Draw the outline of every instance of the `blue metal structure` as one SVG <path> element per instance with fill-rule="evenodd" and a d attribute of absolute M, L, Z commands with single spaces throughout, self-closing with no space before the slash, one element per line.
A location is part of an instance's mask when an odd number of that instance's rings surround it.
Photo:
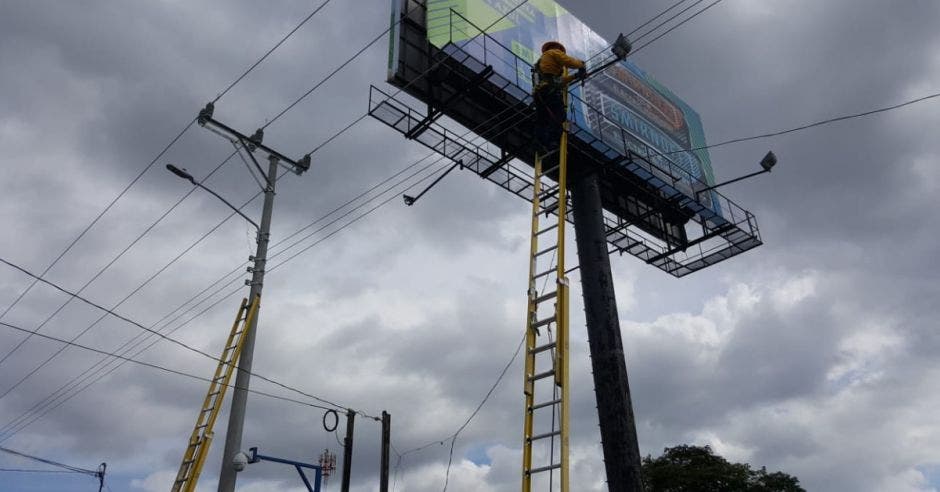
<path fill-rule="evenodd" d="M 313 492 L 320 492 L 322 477 L 322 469 L 320 466 L 292 460 L 258 454 L 258 447 L 252 447 L 249 451 L 248 463 L 256 463 L 260 461 L 270 461 L 294 466 L 300 476 L 308 491 Z M 314 482 L 312 486 L 303 471 L 304 468 L 315 470 Z"/>

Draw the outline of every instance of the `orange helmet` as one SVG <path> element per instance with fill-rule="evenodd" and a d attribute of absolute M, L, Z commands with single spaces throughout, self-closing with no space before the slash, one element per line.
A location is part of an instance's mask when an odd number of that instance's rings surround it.
<path fill-rule="evenodd" d="M 541 49 L 542 53 L 552 49 L 557 49 L 563 52 L 566 52 L 564 45 L 557 41 L 548 41 L 542 45 Z"/>

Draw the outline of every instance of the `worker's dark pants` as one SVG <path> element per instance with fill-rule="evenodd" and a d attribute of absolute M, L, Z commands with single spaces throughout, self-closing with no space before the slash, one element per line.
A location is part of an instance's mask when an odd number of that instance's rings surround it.
<path fill-rule="evenodd" d="M 544 89 L 536 92 L 534 96 L 536 113 L 535 130 L 535 137 L 540 146 L 547 150 L 555 149 L 559 144 L 563 129 L 562 125 L 566 118 L 563 96 L 561 90 Z"/>

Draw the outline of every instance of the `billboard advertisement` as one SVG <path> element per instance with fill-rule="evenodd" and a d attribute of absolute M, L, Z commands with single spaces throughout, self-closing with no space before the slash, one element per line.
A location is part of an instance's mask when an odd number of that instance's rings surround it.
<path fill-rule="evenodd" d="M 584 83 L 571 85 L 571 120 L 625 155 L 627 150 L 646 157 L 664 169 L 669 168 L 692 189 L 702 186 L 699 182 L 715 184 L 707 150 L 692 150 L 706 145 L 700 116 L 685 102 L 629 60 L 624 60 Z M 530 65 L 538 59 L 544 41 L 557 40 L 566 46 L 568 54 L 597 65 L 609 55 L 610 43 L 553 0 L 531 0 L 512 12 L 520 0 L 426 0 L 426 22 L 428 41 L 440 49 L 452 42 L 471 54 L 487 51 L 487 61 L 497 73 L 527 90 L 531 90 Z M 494 24 L 487 29 L 488 41 L 480 34 L 480 29 Z M 496 21 L 512 10 L 503 20 Z M 515 57 L 504 51 L 509 49 Z"/>

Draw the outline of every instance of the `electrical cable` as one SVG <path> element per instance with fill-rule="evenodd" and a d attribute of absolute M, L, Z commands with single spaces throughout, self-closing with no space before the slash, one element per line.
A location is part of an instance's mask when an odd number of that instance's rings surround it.
<path fill-rule="evenodd" d="M 159 160 L 169 151 L 196 122 L 198 118 L 192 118 L 170 141 L 105 207 L 53 260 L 42 272 L 39 277 L 44 277 L 114 206 L 119 201 L 124 197 L 127 193 L 153 166 Z M 323 4 L 306 17 L 300 24 L 291 31 L 266 53 L 220 93 L 214 98 L 213 103 L 219 100 L 252 71 L 331 0 L 326 0 Z M 33 282 L 17 296 L 15 300 L 0 313 L 0 319 L 4 318 L 31 290 L 37 282 Z M 0 365 L 12 352 L 12 351 L 0 358 Z"/>
<path fill-rule="evenodd" d="M 239 267 L 237 267 L 232 271 L 215 281 L 166 315 L 155 323 L 151 325 L 151 328 L 158 326 L 178 311 L 186 307 L 189 303 L 198 298 L 203 294 L 211 289 L 232 275 L 242 272 L 243 268 L 246 263 L 242 263 Z M 430 154 L 424 158 L 403 169 L 386 180 L 376 185 L 362 193 L 353 199 L 348 201 L 315 221 L 310 225 L 314 225 L 359 198 L 367 194 L 377 188 L 382 184 L 408 170 L 434 154 Z M 198 240 L 187 248 L 148 280 L 148 282 L 154 278 L 158 274 L 164 270 L 207 237 L 211 233 L 236 214 L 233 212 L 205 234 Z M 52 394 L 48 396 L 29 409 L 27 412 L 31 412 L 39 406 L 43 405 L 51 398 L 55 399 L 60 392 L 64 389 L 68 391 L 67 387 L 72 385 L 76 380 L 86 374 L 97 366 L 97 364 L 75 377 L 64 386 Z M 272 248 L 301 232 L 311 226 L 309 225 L 274 244 Z M 184 311 L 181 315 L 174 318 L 164 324 L 164 329 L 172 324 L 188 311 Z M 121 350 L 133 342 L 137 342 L 137 337 L 130 340 L 116 350 Z M 136 343 L 125 352 L 126 353 L 135 348 L 142 342 L 151 335 L 146 335 L 144 339 Z M 262 194 L 258 193 L 247 202 L 238 208 L 241 209 Z M 1 435 L 6 429 L 5 426 L 0 432 Z M 212 297 L 216 292 L 209 295 L 207 299 Z M 202 301 L 193 306 L 193 308 L 197 307 Z M 231 281 L 225 285 L 231 285 Z M 138 290 L 138 287 L 132 294 Z M 139 335 L 145 335 L 143 332 Z"/>
<path fill-rule="evenodd" d="M 120 258 L 135 245 L 189 196 L 195 191 L 195 186 L 191 191 L 184 196 L 168 210 L 153 224 L 149 227 L 128 246 L 103 268 L 78 291 L 83 291 L 89 284 L 93 282 Z M 304 24 L 332 0 L 326 0 L 310 14 L 299 24 L 283 38 L 235 81 L 226 88 L 213 102 L 217 101 L 256 67 L 300 28 Z M 0 400 L 8 394 L 60 354 L 67 347 L 63 347 L 30 372 L 15 384 L 0 395 Z M 0 365 L 22 346 L 33 335 L 29 335 L 19 343 L 11 350 L 0 359 Z M 69 300 L 61 306 L 41 324 L 37 331 L 40 329 L 61 311 L 71 301 Z M 224 165 L 236 154 L 240 155 L 238 147 L 235 151 L 230 155 L 203 180 L 208 178 Z M 279 113 L 273 120 L 267 122 L 263 127 L 266 127 L 282 116 L 294 106 L 294 103 Z M 138 178 L 152 166 L 169 148 L 172 143 L 151 162 Z M 88 331 L 92 327 L 89 327 L 77 335 L 73 340 L 78 338 Z M 325 79 L 321 83 L 336 74 L 339 70 L 335 70 Z M 347 65 L 351 59 L 339 67 L 341 68 Z M 195 119 L 187 126 L 187 131 L 192 125 Z M 306 96 L 313 92 L 314 89 L 307 92 Z M 12 305 L 7 308 L 8 312 L 14 306 Z M 354 57 L 359 55 L 364 49 L 357 53 Z M 51 264 L 46 270 L 51 269 Z M 375 42 L 376 41 L 372 41 L 369 46 Z M 21 296 L 25 296 L 25 291 Z M 64 253 L 59 257 L 64 256 Z"/>
<path fill-rule="evenodd" d="M 8 434 L 0 439 L 0 442 L 7 440 L 24 428 L 30 425 L 84 390 L 99 380 L 112 372 L 130 359 L 122 356 L 114 356 L 123 361 L 103 375 L 97 377 L 92 381 L 86 384 L 81 388 L 53 405 L 48 407 L 44 410 L 39 411 L 37 416 L 29 417 L 21 416 L 19 422 L 11 426 L 8 424 L 3 428 L 7 430 Z M 181 328 L 227 299 L 238 293 L 242 287 L 237 287 L 186 321 L 169 332 L 169 334 Z M 397 194 L 355 218 L 348 225 L 368 215 L 380 206 L 397 197 Z M 410 185 L 405 191 L 417 185 L 433 176 L 433 173 L 426 176 L 420 180 Z M 134 356 L 138 355 L 156 344 L 160 340 L 158 339 L 137 352 Z M 365 417 L 377 420 L 378 418 L 360 410 L 355 411 Z M 313 396 L 295 389 L 291 388 L 291 390 L 312 398 L 324 401 L 318 397 Z M 274 384 L 281 385 L 262 376 L 252 373 L 260 379 Z M 337 233 L 347 226 L 332 232 L 327 238 Z M 232 283 L 223 286 L 215 292 L 217 293 Z M 338 408 L 350 408 L 331 403 Z M 280 266 L 288 260 L 286 260 L 275 266 Z M 322 238 L 318 243 L 326 239 Z M 107 355 L 113 355 L 109 353 Z"/>
<path fill-rule="evenodd" d="M 215 103 L 220 99 L 236 85 L 239 83 L 251 72 L 276 50 L 313 17 L 332 0 L 326 0 L 316 8 L 309 14 L 296 26 L 290 31 L 261 57 L 234 81 L 215 97 L 212 102 Z"/>
<path fill-rule="evenodd" d="M 650 35 L 657 30 L 703 2 L 705 0 L 696 0 L 695 2 L 666 19 L 662 22 L 658 24 L 646 32 L 638 36 L 633 42 L 638 42 L 644 38 Z"/>
<path fill-rule="evenodd" d="M 308 154 L 312 154 L 331 142 L 335 139 L 366 118 L 369 114 L 368 110 L 367 112 L 363 114 L 322 142 L 313 148 Z M 386 102 L 399 94 L 443 63 L 447 58 L 443 58 L 430 66 L 423 72 L 414 78 L 383 101 Z M 527 3 L 530 0 L 523 0 L 498 18 L 480 31 L 484 34 L 490 29 Z M 460 49 L 467 45 L 473 38 L 468 38 L 457 48 Z"/>
<path fill-rule="evenodd" d="M 632 51 L 631 55 L 640 51 L 654 42 L 675 30 L 711 8 L 721 2 L 723 0 L 714 0 L 714 1 L 684 20 L 665 31 Z M 703 0 L 699 0 L 696 4 L 700 3 Z"/>
<path fill-rule="evenodd" d="M 648 20 L 625 35 L 629 39 L 634 34 L 667 13 L 687 0 L 678 0 L 678 1 Z M 584 62 L 586 64 L 602 54 L 606 53 L 608 49 L 612 47 L 614 43 L 609 43 L 607 46 L 593 55 Z"/>
<path fill-rule="evenodd" d="M 732 139 L 713 144 L 692 148 L 689 151 L 701 150 L 723 146 L 731 144 L 779 136 L 804 130 L 837 122 L 863 117 L 894 110 L 935 98 L 940 97 L 940 92 L 938 92 L 910 100 L 897 104 L 872 110 L 830 118 L 807 124 L 792 128 L 753 136 Z M 677 152 L 670 152 L 662 155 L 672 154 Z M 688 152 L 684 150 L 681 152 Z"/>
<path fill-rule="evenodd" d="M 935 93 L 898 104 L 873 110 L 828 119 L 790 129 L 754 136 L 734 139 L 706 146 L 694 148 L 690 150 L 699 150 L 752 140 L 782 135 L 835 122 L 861 117 L 897 109 L 923 101 L 935 98 L 940 97 L 940 93 Z M 364 192 L 352 200 L 339 207 L 340 208 L 348 204 L 352 201 L 372 191 L 385 182 L 383 181 Z M 394 177 L 417 164 L 417 162 L 392 176 Z M 314 224 L 326 217 L 325 215 L 313 223 Z M 213 286 L 206 288 L 199 295 Z M 427 158 L 434 154 L 430 154 L 423 159 Z"/>
<path fill-rule="evenodd" d="M 43 283 L 71 297 L 79 300 L 114 317 L 177 345 L 185 349 L 203 356 L 216 362 L 223 363 L 224 361 L 206 352 L 140 324 L 140 323 L 65 289 L 58 285 L 42 278 Z M 289 386 L 254 372 L 249 372 L 252 376 L 275 385 L 340 409 L 349 408 Z M 0 257 L 0 262 L 36 279 L 36 275 L 23 268 Z M 239 371 L 243 371 L 240 367 L 235 368 Z"/>
<path fill-rule="evenodd" d="M 0 452 L 3 452 L 23 458 L 61 468 L 70 472 L 97 476 L 98 472 L 94 470 L 90 470 L 65 464 L 55 461 L 31 455 L 23 452 L 0 446 Z M 5 325 L 7 323 L 1 323 Z"/>
<path fill-rule="evenodd" d="M 443 491 L 446 492 L 449 481 L 449 475 L 452 462 L 454 448 L 456 439 L 459 435 L 471 422 L 476 416 L 491 396 L 502 380 L 518 356 L 525 341 L 525 335 L 523 335 L 510 360 L 504 367 L 490 388 L 475 409 L 461 426 L 452 434 L 444 438 L 428 442 L 424 444 L 400 453 L 392 447 L 398 457 L 398 463 L 396 466 L 395 476 L 397 476 L 401 461 L 404 456 L 421 451 L 435 445 L 443 445 L 445 441 L 451 440 L 447 470 L 446 470 L 444 487 Z"/>
<path fill-rule="evenodd" d="M 182 197 L 152 224 L 147 228 L 104 267 L 79 289 L 79 294 L 99 277 L 133 247 L 195 191 L 196 185 Z M 331 0 L 326 0 L 296 27 L 290 32 L 217 97 L 214 102 L 219 99 L 240 81 L 266 58 Z M 12 386 L 0 394 L 0 400 L 60 354 L 67 347 L 63 347 L 47 359 Z M 0 359 L 0 365 L 26 343 L 32 335 L 29 335 L 18 343 Z M 238 148 L 210 172 L 203 181 L 210 177 L 230 160 L 234 155 L 238 154 Z M 70 299 L 53 312 L 37 329 L 38 331 L 68 305 Z M 139 179 L 169 148 L 182 134 L 182 133 L 159 154 L 135 180 Z M 90 327 L 78 334 L 73 340 L 78 338 L 88 331 Z M 124 191 L 126 191 L 133 185 L 133 181 Z M 14 305 L 10 305 L 7 309 L 8 312 Z M 194 120 L 186 127 L 191 127 Z M 36 278 L 42 278 L 43 274 Z M 52 264 L 46 270 L 50 269 Z"/>
<path fill-rule="evenodd" d="M 160 223 L 185 200 L 194 193 L 198 186 L 194 186 L 181 197 L 155 221 L 142 232 L 93 276 L 76 292 L 80 294 L 112 266 Z M 20 379 L 0 394 L 0 400 L 6 396 L 63 352 L 68 346 L 63 346 Z M 60 312 L 71 303 L 72 297 L 63 303 L 36 328 L 36 333 L 40 330 Z M 0 359 L 0 365 L 26 343 L 34 335 L 30 334 L 17 344 Z M 225 165 L 237 152 L 233 152 L 209 173 L 204 180 L 209 178 Z M 95 325 L 91 325 L 73 337 L 74 341 L 86 333 Z M 36 280 L 42 276 L 35 276 Z"/>
<path fill-rule="evenodd" d="M 282 265 L 291 259 L 292 259 L 301 253 L 305 251 L 322 242 L 341 230 L 346 227 L 359 220 L 374 211 L 381 206 L 385 205 L 386 204 L 397 196 L 397 194 L 390 197 L 391 198 L 385 200 L 377 206 L 376 206 L 357 217 L 339 229 L 331 233 L 326 237 L 322 238 L 315 243 L 305 248 L 304 250 L 297 253 L 292 256 L 286 260 L 285 260 L 271 268 L 270 270 L 273 270 L 278 267 Z M 216 305 L 217 305 L 223 300 L 228 298 L 237 293 L 239 289 L 236 289 L 217 301 L 207 308 L 192 318 L 186 321 L 183 325 L 179 326 L 173 330 L 171 331 L 175 331 L 175 330 L 180 328 L 184 325 L 187 324 L 197 317 L 204 313 Z M 409 189 L 419 183 L 429 178 L 432 175 L 429 175 L 417 183 L 410 185 L 408 189 Z M 216 293 L 220 292 L 221 290 L 232 283 L 234 282 L 232 281 L 231 281 L 225 285 L 221 288 L 216 291 Z M 429 157 L 434 154 L 432 153 L 427 156 L 418 161 L 418 163 L 422 161 L 428 157 Z M 138 354 L 144 350 L 145 350 L 150 347 L 157 342 L 155 342 L 150 345 L 144 349 L 138 352 Z M 109 374 L 114 371 L 117 367 L 110 369 L 107 374 Z M 86 389 L 89 386 L 95 382 L 93 380 L 93 382 L 85 386 Z M 211 284 L 207 289 L 203 289 L 202 293 L 203 292 L 204 292 L 210 288 L 211 288 Z M 396 173 L 393 177 L 398 175 L 405 170 Z M 405 179 L 408 179 L 418 173 L 415 173 Z M 462 135 L 465 136 L 470 133 L 469 131 L 465 133 Z M 416 163 L 412 165 L 405 169 L 407 169 L 414 166 L 417 162 Z M 436 160 L 438 162 L 444 158 L 440 158 Z M 346 212 L 348 213 L 342 216 L 344 217 L 350 213 L 351 212 Z M 56 407 L 62 403 L 65 401 L 63 401 L 56 405 Z M 353 211 L 359 208 L 361 208 L 361 205 L 360 207 L 356 207 Z M 329 224 L 327 224 L 327 226 L 335 222 L 335 220 Z M 96 381 L 101 379 L 99 378 L 101 377 L 97 378 L 96 377 Z M 427 169 L 427 165 L 424 169 L 423 167 L 422 170 Z M 318 231 L 322 230 L 323 228 L 322 226 Z M 217 281 L 217 282 L 212 285 L 216 285 L 219 281 Z M 275 256 L 277 255 L 272 255 L 272 259 Z M 379 195 L 380 196 L 386 192 L 384 192 Z M 288 249 L 293 246 L 292 244 Z M 184 305 L 189 302 L 188 300 Z M 310 235 L 306 236 L 310 238 Z M 394 185 L 392 186 L 398 186 L 396 185 L 398 184 Z M 47 413 L 49 412 L 45 412 L 43 414 Z M 1 433 L 3 431 L 1 430 L 0 430 Z M 507 130 L 503 130 L 503 132 L 505 131 Z M 225 276 L 223 276 L 224 280 Z M 211 298 L 211 294 L 209 297 Z M 397 183 L 400 184 L 401 182 Z M 375 187 L 371 188 L 374 189 Z M 296 241 L 295 244 L 297 244 Z M 498 124 L 497 127 L 499 126 Z M 374 418 L 376 417 L 371 417 Z"/>
<path fill-rule="evenodd" d="M 500 373 L 496 380 L 476 408 L 467 419 L 457 430 L 454 434 L 451 440 L 451 444 L 443 491 L 446 492 L 453 455 L 454 446 L 457 438 L 462 431 L 466 428 L 482 408 L 500 383 L 505 375 L 516 359 L 522 348 L 526 339 L 526 335 L 524 334 L 511 358 Z"/>
<path fill-rule="evenodd" d="M 99 354 L 106 355 L 143 366 L 169 373 L 205 382 L 213 383 L 212 379 L 188 373 L 156 364 L 142 361 L 74 342 L 23 328 L 6 322 L 0 321 L 0 325 L 18 331 L 26 333 L 33 333 L 34 335 L 45 339 Z M 323 410 L 329 410 L 332 408 L 283 396 L 250 389 L 244 389 L 248 392 L 275 399 L 294 403 Z M 234 388 L 234 383 L 224 385 L 229 388 Z M 7 440 L 10 436 L 2 438 L 3 441 Z M 5 448 L 0 447 L 0 451 L 6 451 Z"/>
<path fill-rule="evenodd" d="M 300 252 L 292 256 L 283 262 L 275 266 L 279 266 L 293 258 L 304 251 L 309 250 L 311 246 L 306 248 Z M 522 6 L 525 2 L 526 3 L 524 0 L 523 2 L 519 4 L 513 9 L 506 13 L 503 17 L 507 16 L 515 10 Z M 374 208 L 362 215 L 363 216 L 358 217 L 351 222 L 350 223 L 354 222 L 360 219 L 366 215 L 367 215 L 379 207 L 374 207 Z M 386 201 L 380 204 L 380 206 L 383 205 L 389 201 L 390 200 L 386 200 Z M 364 51 L 365 47 L 364 49 L 360 50 L 361 51 L 354 56 L 356 56 L 363 51 Z M 320 244 L 318 243 L 323 241 L 322 240 L 314 244 Z M 499 22 L 500 19 L 496 21 Z M 367 44 L 366 49 L 368 46 Z M 488 26 L 487 30 L 489 28 Z M 345 65 L 346 64 L 342 65 L 345 66 Z M 336 71 L 333 72 L 336 73 Z M 329 75 L 332 76 L 332 75 L 333 74 Z M 401 92 L 400 89 L 399 92 Z M 465 136 L 466 134 L 466 133 L 464 134 Z M 329 235 L 332 236 L 332 235 L 333 234 Z M 372 44 L 371 42 L 370 45 Z M 327 139 L 330 140 L 332 139 Z M 229 158 L 231 157 L 230 155 Z M 433 68 L 432 66 L 431 68 Z M 466 132 L 468 133 L 470 132 Z M 338 232 L 337 230 L 336 232 Z M 374 44 L 374 41 L 373 42 Z"/>
<path fill-rule="evenodd" d="M 320 81 L 277 114 L 267 123 L 261 128 L 265 128 L 286 113 L 330 79 L 386 35 L 396 25 L 402 21 L 399 19 L 355 53 L 354 55 L 341 64 Z"/>
<path fill-rule="evenodd" d="M 9 472 L 32 473 L 82 473 L 66 470 L 51 470 L 29 469 L 20 469 L 0 468 L 0 472 Z"/>

